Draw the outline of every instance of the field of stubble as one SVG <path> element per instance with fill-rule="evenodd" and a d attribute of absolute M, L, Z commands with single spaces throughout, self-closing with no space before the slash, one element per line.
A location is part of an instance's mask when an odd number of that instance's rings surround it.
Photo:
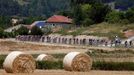
<path fill-rule="evenodd" d="M 56 53 L 67 53 L 71 51 L 87 52 L 86 51 L 88 50 L 86 49 L 81 48 L 81 49 L 75 47 L 61 46 L 55 46 L 37 44 L 31 43 L 18 42 L 14 41 L 16 42 L 12 41 L 6 41 L 0 40 L 0 54 L 5 54 L 3 55 L 7 54 L 12 51 L 17 50 L 21 51 L 28 52 L 31 54 L 49 53 L 55 54 Z M 72 72 L 61 70 L 37 70 L 33 73 L 27 74 L 16 74 L 6 73 L 2 68 L 0 71 L 0 75 L 134 75 L 134 71 L 106 71 L 96 70 L 92 70 L 89 72 Z M 132 55 L 124 53 L 127 55 L 123 56 L 123 59 L 124 59 L 123 62 L 124 60 L 129 59 L 130 61 L 130 58 L 126 57 L 128 58 L 124 58 L 124 57 L 128 56 L 128 55 L 133 58 L 132 56 L 134 55 Z M 112 59 L 108 58 L 109 59 L 105 58 L 105 59 L 109 60 L 116 60 L 117 62 L 117 58 L 112 58 L 114 57 L 110 58 Z M 97 58 L 100 57 L 99 55 L 96 59 L 96 57 L 93 59 L 97 60 L 95 59 L 99 60 L 101 58 Z M 100 55 L 102 56 L 104 55 Z M 101 59 L 102 61 L 102 58 Z M 119 59 L 120 61 L 120 58 Z M 122 61 L 122 58 L 121 59 Z"/>
<path fill-rule="evenodd" d="M 0 75 L 134 75 L 134 72 L 130 71 L 97 71 L 93 70 L 89 72 L 70 72 L 62 70 L 37 70 L 33 73 L 27 74 L 13 74 L 7 73 L 3 70 L 0 70 Z"/>

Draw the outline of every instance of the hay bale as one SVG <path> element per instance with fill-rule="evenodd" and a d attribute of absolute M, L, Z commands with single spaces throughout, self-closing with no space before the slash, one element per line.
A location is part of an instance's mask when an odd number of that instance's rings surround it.
<path fill-rule="evenodd" d="M 30 73 L 34 72 L 35 68 L 36 68 L 36 64 L 34 59 L 31 55 L 23 53 L 24 52 L 15 51 L 13 52 L 11 52 L 6 58 L 3 64 L 3 66 L 6 72 L 9 73 Z"/>
<path fill-rule="evenodd" d="M 92 59 L 86 54 L 78 52 L 71 52 L 69 53 L 64 57 L 63 64 L 65 70 L 70 71 L 84 71 L 82 72 L 86 71 L 90 71 L 90 70 L 92 66 Z"/>
<path fill-rule="evenodd" d="M 52 55 L 42 54 L 41 54 L 37 57 L 36 61 L 54 61 L 55 59 Z"/>

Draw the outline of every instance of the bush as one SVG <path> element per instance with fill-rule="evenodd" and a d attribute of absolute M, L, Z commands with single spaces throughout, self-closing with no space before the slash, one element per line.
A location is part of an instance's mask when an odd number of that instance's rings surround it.
<path fill-rule="evenodd" d="M 131 8 L 127 10 L 125 14 L 126 19 L 128 19 L 130 23 L 134 23 L 134 8 Z"/>
<path fill-rule="evenodd" d="M 134 71 L 134 62 L 110 62 L 100 61 L 102 62 L 98 61 L 93 63 L 93 68 L 91 69 L 100 70 L 117 70 L 122 71 L 123 70 Z"/>
<path fill-rule="evenodd" d="M 63 69 L 63 62 L 61 61 L 38 61 L 37 64 L 37 69 Z"/>
<path fill-rule="evenodd" d="M 93 24 L 94 24 L 93 20 L 88 18 L 86 18 L 83 22 L 83 26 L 89 26 Z"/>
<path fill-rule="evenodd" d="M 47 35 L 52 33 L 52 29 L 48 27 L 46 27 L 42 28 L 42 30 L 43 34 Z"/>
<path fill-rule="evenodd" d="M 66 29 L 62 29 L 57 32 L 56 33 L 64 35 L 67 35 L 67 30 Z"/>
<path fill-rule="evenodd" d="M 108 14 L 106 16 L 105 20 L 109 23 L 120 23 L 120 22 L 122 19 L 124 14 L 121 12 L 113 11 Z"/>
<path fill-rule="evenodd" d="M 0 27 L 0 38 L 4 37 L 3 36 L 3 34 L 4 30 Z"/>
<path fill-rule="evenodd" d="M 52 54 L 52 56 L 58 59 L 63 59 L 63 57 L 67 54 L 62 53 L 64 54 Z"/>
<path fill-rule="evenodd" d="M 18 33 L 20 35 L 28 35 L 29 30 L 25 27 L 21 26 L 18 30 L 15 30 L 15 33 Z"/>
<path fill-rule="evenodd" d="M 3 67 L 3 63 L 5 58 L 5 55 L 1 55 L 3 56 L 0 56 L 0 69 L 4 68 Z"/>
<path fill-rule="evenodd" d="M 31 29 L 31 33 L 29 34 L 34 35 L 43 35 L 43 32 L 42 31 L 39 27 L 35 26 Z"/>

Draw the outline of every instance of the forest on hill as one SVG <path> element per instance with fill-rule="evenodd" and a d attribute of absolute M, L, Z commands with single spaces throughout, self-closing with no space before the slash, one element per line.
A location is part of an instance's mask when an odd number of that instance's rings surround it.
<path fill-rule="evenodd" d="M 0 15 L 3 16 L 1 15 L 7 16 L 11 16 L 15 15 L 22 16 L 41 16 L 48 17 L 54 14 L 58 13 L 62 11 L 71 11 L 70 7 L 71 9 L 70 3 L 72 2 L 70 1 L 74 1 L 76 0 L 0 0 Z M 133 6 L 134 4 L 134 0 L 77 0 L 77 1 L 88 2 L 95 1 L 99 2 L 99 1 L 104 3 L 108 3 L 114 1 L 115 1 L 116 8 L 118 8 L 122 10 L 126 10 L 128 8 Z"/>
<path fill-rule="evenodd" d="M 46 17 L 50 16 L 55 13 L 58 13 L 60 11 L 68 10 L 70 9 L 70 5 L 68 4 L 70 4 L 69 0 L 0 0 L 0 15 L 3 16 L 1 15 L 6 16 L 12 16 L 16 15 L 21 16 L 27 16 L 25 17 L 30 16 L 42 16 Z"/>
<path fill-rule="evenodd" d="M 133 25 L 134 21 L 134 9 L 133 4 L 134 6 L 134 0 L 0 0 L 0 34 L 5 35 L 10 35 L 6 33 L 3 34 L 4 30 L 4 29 L 8 28 L 12 26 L 11 19 L 14 18 L 22 19 L 24 20 L 20 23 L 16 23 L 19 24 L 23 24 L 27 25 L 31 24 L 35 21 L 40 20 L 45 20 L 49 17 L 55 14 L 66 16 L 72 18 L 73 22 L 72 27 L 88 27 L 95 26 L 96 28 L 96 24 L 100 24 L 101 23 L 106 22 L 107 25 L 117 24 L 118 25 L 125 25 L 130 24 L 128 25 Z M 117 11 L 112 9 L 108 4 L 112 3 L 110 2 L 115 3 L 116 8 L 121 10 L 122 11 Z M 126 30 L 131 28 L 124 28 Z M 13 32 L 12 35 L 17 34 Z M 19 34 L 18 32 L 17 35 Z"/>

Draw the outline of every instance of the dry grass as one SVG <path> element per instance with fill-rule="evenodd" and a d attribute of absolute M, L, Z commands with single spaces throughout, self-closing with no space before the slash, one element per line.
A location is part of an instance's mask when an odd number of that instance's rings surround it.
<path fill-rule="evenodd" d="M 17 50 L 22 51 L 26 51 L 33 50 L 31 51 L 44 50 L 51 50 L 64 49 L 74 49 L 72 47 L 68 47 L 58 46 L 50 46 L 46 45 L 48 46 L 44 45 L 39 45 L 27 43 L 20 42 L 6 41 L 0 41 L 0 51 L 12 51 Z"/>
<path fill-rule="evenodd" d="M 71 31 L 70 28 L 68 31 L 67 29 L 63 30 L 62 29 L 62 33 L 60 31 L 60 34 L 64 34 L 67 35 L 67 34 L 70 35 L 78 35 L 82 34 L 89 35 L 99 36 L 103 36 L 111 38 L 115 37 L 117 35 L 123 38 L 125 38 L 125 37 L 122 32 L 124 30 L 128 29 L 132 29 L 133 31 L 134 27 L 134 24 L 123 24 L 125 25 L 121 24 L 111 24 L 103 22 L 104 23 L 101 23 L 87 27 L 75 28 L 74 27 Z"/>
<path fill-rule="evenodd" d="M 0 70 L 0 75 L 134 75 L 134 72 L 132 71 L 97 71 L 93 70 L 89 72 L 72 72 L 61 70 L 37 70 L 33 73 L 29 74 L 15 74 L 5 73 L 5 71 L 4 70 Z"/>

